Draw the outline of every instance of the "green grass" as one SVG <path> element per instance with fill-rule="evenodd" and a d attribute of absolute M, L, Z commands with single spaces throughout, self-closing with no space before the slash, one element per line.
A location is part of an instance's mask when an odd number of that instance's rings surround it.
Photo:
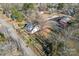
<path fill-rule="evenodd" d="M 6 40 L 4 36 L 4 34 L 0 33 L 0 44 L 4 43 Z"/>

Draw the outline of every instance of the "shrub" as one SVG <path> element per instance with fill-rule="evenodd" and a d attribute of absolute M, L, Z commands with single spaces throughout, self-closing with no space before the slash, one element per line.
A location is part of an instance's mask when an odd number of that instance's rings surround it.
<path fill-rule="evenodd" d="M 24 18 L 23 14 L 14 7 L 11 9 L 12 14 L 11 18 L 12 16 L 12 19 L 17 19 L 17 21 L 21 21 L 25 19 Z"/>

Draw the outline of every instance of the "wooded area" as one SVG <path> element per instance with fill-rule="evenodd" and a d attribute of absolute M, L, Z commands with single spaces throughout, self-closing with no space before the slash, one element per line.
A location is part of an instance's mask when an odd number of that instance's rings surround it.
<path fill-rule="evenodd" d="M 63 3 L 23 3 L 25 4 L 21 3 L 5 3 L 0 4 L 0 55 L 7 56 L 5 55 L 10 56 L 10 55 L 15 56 L 71 56 L 73 55 L 78 56 L 79 54 L 79 45 L 78 47 L 79 43 L 79 4 L 75 3 L 77 4 L 69 3 L 71 4 Z"/>

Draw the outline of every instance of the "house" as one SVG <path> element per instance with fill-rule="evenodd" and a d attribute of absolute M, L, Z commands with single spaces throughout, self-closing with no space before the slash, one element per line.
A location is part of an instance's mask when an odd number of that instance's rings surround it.
<path fill-rule="evenodd" d="M 34 22 L 28 22 L 27 25 L 26 23 L 24 27 L 25 29 L 28 33 L 32 34 L 40 30 L 40 27 L 37 22 L 32 23 Z"/>

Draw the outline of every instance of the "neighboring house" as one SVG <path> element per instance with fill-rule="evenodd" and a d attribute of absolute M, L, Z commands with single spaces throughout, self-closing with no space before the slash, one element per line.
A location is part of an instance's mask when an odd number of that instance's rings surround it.
<path fill-rule="evenodd" d="M 72 20 L 67 16 L 63 16 L 59 18 L 57 19 L 59 20 L 57 20 L 59 24 L 60 27 L 64 28 L 68 26 L 68 22 Z"/>

